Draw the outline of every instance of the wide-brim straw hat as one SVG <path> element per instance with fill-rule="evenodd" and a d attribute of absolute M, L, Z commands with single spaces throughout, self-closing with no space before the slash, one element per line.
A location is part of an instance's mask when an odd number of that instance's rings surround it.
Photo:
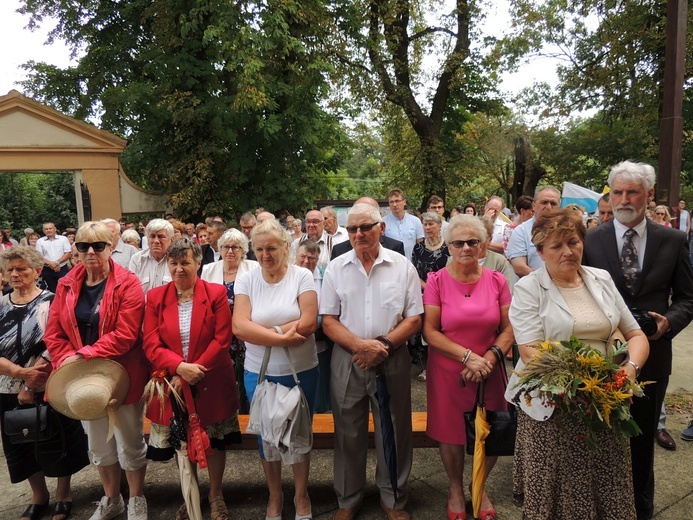
<path fill-rule="evenodd" d="M 113 415 L 116 409 L 124 402 L 130 387 L 130 378 L 124 367 L 114 360 L 99 358 L 88 360 L 79 360 L 62 366 L 52 373 L 46 384 L 46 393 L 48 401 L 55 410 L 68 417 L 79 420 L 90 421 Z"/>

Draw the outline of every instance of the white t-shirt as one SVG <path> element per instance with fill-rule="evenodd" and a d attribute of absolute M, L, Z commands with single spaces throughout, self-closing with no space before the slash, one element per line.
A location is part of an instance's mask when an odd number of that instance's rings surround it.
<path fill-rule="evenodd" d="M 236 295 L 243 294 L 249 297 L 251 305 L 251 320 L 255 323 L 269 328 L 300 319 L 298 296 L 308 291 L 315 291 L 315 284 L 312 273 L 307 269 L 289 264 L 286 274 L 282 280 L 275 284 L 266 283 L 262 275 L 262 269 L 257 269 L 243 273 L 235 280 L 234 291 Z M 297 373 L 314 368 L 318 363 L 314 336 L 312 333 L 301 346 L 288 348 Z M 246 342 L 245 370 L 259 374 L 266 346 Z M 291 371 L 283 349 L 277 348 L 272 351 L 266 375 L 279 376 L 291 375 Z"/>

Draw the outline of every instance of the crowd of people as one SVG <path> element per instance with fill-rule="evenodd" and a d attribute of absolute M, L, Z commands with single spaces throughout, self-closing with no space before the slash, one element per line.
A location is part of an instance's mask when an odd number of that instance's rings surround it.
<path fill-rule="evenodd" d="M 479 384 L 484 380 L 487 409 L 507 411 L 509 398 L 501 367 L 517 348 L 519 370 L 531 363 L 537 343 L 578 337 L 603 354 L 616 329 L 628 340 L 628 356 L 622 366 L 629 379 L 654 381 L 640 398 L 634 396 L 631 412 L 642 432 L 624 451 L 611 429 L 600 432 L 600 453 L 591 452 L 583 441 L 586 425 L 574 421 L 568 431 L 554 406 L 520 406 L 511 490 L 526 519 L 649 519 L 654 511 L 654 445 L 666 430 L 659 422 L 672 362 L 671 340 L 693 319 L 693 281 L 689 251 L 691 219 L 683 201 L 675 210 L 653 203 L 655 172 L 648 164 L 624 162 L 613 167 L 608 178 L 611 193 L 600 200 L 595 224 L 577 206 L 560 209 L 561 193 L 551 185 L 538 187 L 533 197 L 519 196 L 512 215 L 500 197 L 491 196 L 480 211 L 473 202 L 446 212 L 443 198 L 434 195 L 420 216 L 407 211 L 405 192 L 395 188 L 388 193 L 389 214 L 383 216 L 378 201 L 363 196 L 348 211 L 344 228 L 333 206 L 309 211 L 300 219 L 259 210 L 238 215 L 233 226 L 216 216 L 197 226 L 169 218 L 135 224 L 106 218 L 60 234 L 53 223 L 44 223 L 40 239 L 30 228 L 19 245 L 3 230 L 2 275 L 6 284 L 0 304 L 0 419 L 7 411 L 49 400 L 61 421 L 67 455 L 55 459 L 53 441 L 14 445 L 2 429 L 2 443 L 12 483 L 29 480 L 33 497 L 21 520 L 38 519 L 48 511 L 50 495 L 45 477 L 58 477 L 52 520 L 67 520 L 73 507 L 70 477 L 90 463 L 97 467 L 104 494 L 90 520 L 107 520 L 126 513 L 129 520 L 151 517 L 144 494 L 147 462 L 173 459 L 181 441 L 175 425 L 183 407 L 195 412 L 209 437 L 209 502 L 212 520 L 231 518 L 222 490 L 227 446 L 241 440 L 238 413 L 247 413 L 260 378 L 291 388 L 299 382 L 312 414 L 330 412 L 334 418 L 334 487 L 339 506 L 335 520 L 355 519 L 365 496 L 369 413 L 376 424 L 377 484 L 383 511 L 389 520 L 405 520 L 412 464 L 411 377 L 412 353 L 422 364 L 418 378 L 427 383 L 427 434 L 439 444 L 439 454 L 448 478 L 447 518 L 467 519 L 463 469 L 467 439 L 463 415 L 474 407 Z M 292 466 L 296 520 L 311 519 L 310 453 L 279 453 L 272 444 L 258 436 L 258 450 L 269 493 L 266 520 L 283 518 L 282 464 Z M 381 414 L 389 414 L 395 444 L 396 474 L 388 470 L 388 446 L 381 432 Z M 490 520 L 498 517 L 490 497 L 483 491 L 479 519 Z M 168 399 L 148 399 L 145 389 L 162 380 Z M 376 394 L 383 381 L 391 391 L 386 409 Z M 129 501 L 121 496 L 121 474 L 128 481 Z M 497 458 L 486 456 L 486 478 L 491 473 Z M 144 439 L 144 416 L 152 422 L 149 438 Z M 184 503 L 175 519 L 190 518 Z M 49 375 L 65 382 L 50 387 Z M 691 426 L 681 437 L 693 441 Z"/>

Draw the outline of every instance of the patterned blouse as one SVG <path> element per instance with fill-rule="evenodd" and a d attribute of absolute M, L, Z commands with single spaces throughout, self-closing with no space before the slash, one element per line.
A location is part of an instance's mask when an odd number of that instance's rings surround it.
<path fill-rule="evenodd" d="M 412 262 L 421 280 L 426 282 L 429 272 L 436 272 L 446 266 L 450 255 L 446 244 L 435 250 L 430 250 L 425 247 L 425 240 L 416 244 L 413 249 L 412 258 Z"/>
<path fill-rule="evenodd" d="M 0 356 L 24 367 L 33 365 L 37 358 L 45 352 L 44 358 L 48 356 L 43 339 L 49 314 L 50 305 L 54 297 L 53 293 L 43 290 L 35 299 L 28 303 L 20 305 L 14 304 L 11 299 L 11 293 L 0 296 Z M 22 385 L 22 381 L 8 376 L 0 375 L 0 394 L 18 394 Z"/>

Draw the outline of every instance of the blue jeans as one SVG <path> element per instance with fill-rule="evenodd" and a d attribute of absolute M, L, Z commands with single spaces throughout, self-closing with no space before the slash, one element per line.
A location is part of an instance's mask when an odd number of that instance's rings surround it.
<path fill-rule="evenodd" d="M 312 418 L 314 411 L 314 406 L 319 376 L 319 367 L 317 366 L 311 369 L 297 373 L 301 388 L 306 398 Z M 248 401 L 252 403 L 254 393 L 258 383 L 259 374 L 244 370 L 244 380 Z M 278 383 L 289 388 L 293 388 L 296 384 L 292 375 L 280 376 L 274 376 L 264 375 L 267 381 Z M 258 436 L 259 451 L 261 458 L 265 459 L 262 445 L 262 438 Z"/>

